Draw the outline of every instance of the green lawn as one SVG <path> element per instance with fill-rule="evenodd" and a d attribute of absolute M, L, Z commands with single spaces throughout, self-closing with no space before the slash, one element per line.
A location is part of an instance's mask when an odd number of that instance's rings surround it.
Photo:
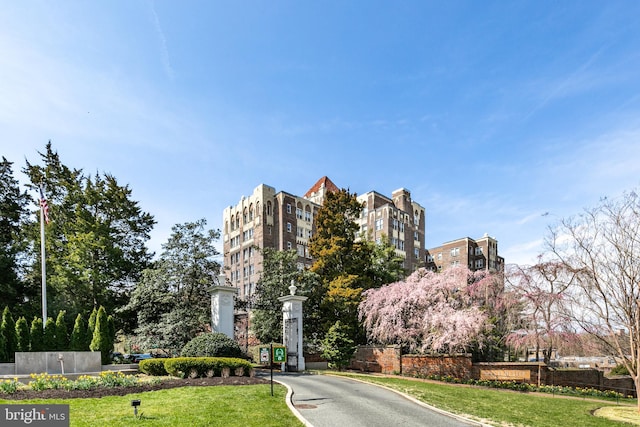
<path fill-rule="evenodd" d="M 280 385 L 274 385 L 274 394 L 272 398 L 270 385 L 187 387 L 126 395 L 93 399 L 37 400 L 22 401 L 0 400 L 4 404 L 36 403 L 51 404 L 70 404 L 70 425 L 76 427 L 93 426 L 187 426 L 191 427 L 208 426 L 240 427 L 251 426 L 298 427 L 303 425 L 290 411 L 285 402 L 286 389 Z M 138 411 L 138 420 L 133 416 L 132 399 L 141 399 L 141 404 Z"/>
<path fill-rule="evenodd" d="M 616 401 L 596 401 L 548 395 L 533 394 L 438 383 L 417 381 L 408 379 L 363 375 L 345 374 L 349 376 L 396 389 L 434 406 L 453 413 L 467 415 L 472 419 L 483 420 L 492 425 L 498 425 L 542 427 L 592 427 L 629 426 L 627 424 L 593 416 L 591 412 L 604 406 L 616 406 Z M 635 406 L 635 401 L 627 402 Z"/>

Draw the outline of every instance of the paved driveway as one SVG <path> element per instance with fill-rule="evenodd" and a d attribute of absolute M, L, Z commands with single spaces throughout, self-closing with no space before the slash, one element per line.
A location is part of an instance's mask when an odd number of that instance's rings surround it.
<path fill-rule="evenodd" d="M 291 387 L 293 391 L 292 402 L 295 408 L 309 424 L 315 427 L 333 427 L 340 426 L 359 427 L 419 426 L 442 427 L 465 427 L 482 425 L 450 416 L 408 399 L 399 394 L 381 387 L 342 377 L 293 373 L 274 374 L 274 379 Z"/>

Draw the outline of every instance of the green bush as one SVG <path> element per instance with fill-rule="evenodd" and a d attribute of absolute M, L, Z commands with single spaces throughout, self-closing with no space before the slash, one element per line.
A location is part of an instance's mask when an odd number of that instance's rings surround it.
<path fill-rule="evenodd" d="M 238 368 L 243 368 L 243 376 L 249 376 L 252 368 L 251 363 L 243 359 L 236 358 L 216 357 L 180 357 L 178 358 L 165 359 L 164 367 L 169 375 L 182 378 L 191 377 L 204 377 L 221 376 L 224 368 L 229 368 L 229 375 L 235 375 Z"/>
<path fill-rule="evenodd" d="M 157 376 L 163 376 L 168 374 L 165 368 L 165 359 L 146 359 L 139 362 L 139 370 L 144 373 L 148 375 Z"/>
<path fill-rule="evenodd" d="M 610 375 L 614 376 L 623 375 L 630 375 L 629 371 L 628 370 L 625 366 L 624 364 L 618 364 L 610 371 Z"/>
<path fill-rule="evenodd" d="M 205 333 L 194 338 L 184 346 L 181 352 L 181 357 L 242 357 L 243 354 L 237 342 L 222 333 Z"/>
<path fill-rule="evenodd" d="M 356 349 L 354 342 L 349 336 L 349 327 L 345 325 L 342 322 L 338 321 L 333 325 L 332 325 L 322 342 L 322 357 L 327 358 L 329 368 L 341 370 L 349 365 L 351 359 Z"/>

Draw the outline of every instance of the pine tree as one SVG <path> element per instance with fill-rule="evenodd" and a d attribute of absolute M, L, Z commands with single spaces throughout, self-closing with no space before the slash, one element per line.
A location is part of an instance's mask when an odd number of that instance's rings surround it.
<path fill-rule="evenodd" d="M 16 323 L 16 331 L 17 339 L 18 347 L 17 345 L 18 351 L 23 352 L 28 352 L 30 349 L 30 338 L 28 322 L 24 316 L 20 317 Z"/>
<path fill-rule="evenodd" d="M 29 197 L 26 192 L 21 192 L 19 182 L 13 175 L 12 164 L 3 156 L 0 162 L 0 293 L 3 303 L 12 307 L 14 315 L 27 315 L 31 307 L 23 302 L 36 298 L 37 288 L 21 278 L 21 272 L 27 249 L 26 236 L 23 229 L 28 220 L 30 214 L 27 207 L 30 201 Z"/>
<path fill-rule="evenodd" d="M 109 334 L 108 318 L 105 309 L 101 305 L 97 313 L 94 332 L 90 347 L 90 351 L 100 351 L 102 363 L 107 365 L 110 361 L 110 352 L 113 347 L 109 347 L 110 343 Z"/>
<path fill-rule="evenodd" d="M 56 327 L 55 322 L 53 318 L 49 317 L 45 325 L 44 334 L 44 351 L 52 351 L 56 350 Z"/>
<path fill-rule="evenodd" d="M 0 362 L 8 362 L 8 359 L 6 349 L 6 340 L 4 335 L 4 331 L 0 328 Z"/>
<path fill-rule="evenodd" d="M 15 353 L 17 350 L 17 339 L 15 327 L 15 322 L 11 314 L 9 307 L 7 306 L 3 311 L 2 318 L 2 322 L 0 327 L 3 333 L 5 341 L 5 357 L 9 362 L 13 362 L 15 357 Z"/>
<path fill-rule="evenodd" d="M 87 328 L 85 332 L 85 343 L 84 347 L 88 350 L 90 348 L 91 342 L 93 338 L 95 328 L 97 313 L 97 309 L 94 307 L 91 313 L 87 324 Z"/>
<path fill-rule="evenodd" d="M 34 352 L 45 351 L 44 339 L 44 335 L 42 319 L 35 317 L 31 323 L 30 332 L 30 351 Z"/>
<path fill-rule="evenodd" d="M 65 351 L 69 349 L 69 337 L 65 320 L 64 318 L 66 313 L 63 309 L 58 314 L 55 325 L 56 350 L 61 351 Z"/>
<path fill-rule="evenodd" d="M 73 330 L 71 335 L 70 350 L 75 351 L 87 351 L 89 346 L 86 346 L 86 335 L 87 331 L 85 327 L 84 321 L 81 314 L 78 314 L 75 321 Z"/>

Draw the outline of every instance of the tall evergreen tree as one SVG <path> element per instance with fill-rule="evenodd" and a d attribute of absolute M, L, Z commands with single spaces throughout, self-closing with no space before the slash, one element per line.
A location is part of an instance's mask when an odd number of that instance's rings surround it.
<path fill-rule="evenodd" d="M 98 310 L 94 307 L 91 312 L 89 319 L 88 318 L 87 328 L 84 335 L 85 339 L 85 349 L 89 349 L 91 342 L 92 341 L 96 323 Z"/>
<path fill-rule="evenodd" d="M 44 351 L 53 351 L 57 350 L 56 345 L 57 345 L 56 340 L 56 328 L 55 321 L 50 316 L 45 324 L 43 342 L 44 340 Z"/>
<path fill-rule="evenodd" d="M 329 328 L 339 320 L 343 323 L 343 330 L 351 330 L 351 335 L 355 341 L 358 333 L 357 306 L 361 299 L 362 291 L 375 285 L 364 273 L 369 269 L 372 258 L 372 246 L 365 240 L 356 240 L 356 233 L 359 227 L 355 220 L 362 213 L 362 206 L 357 200 L 355 194 L 351 194 L 348 190 L 343 189 L 339 191 L 327 193 L 323 206 L 319 210 L 316 219 L 317 227 L 309 248 L 314 261 L 311 270 L 320 277 L 321 284 L 310 291 L 306 308 L 309 333 L 316 334 L 321 340 Z"/>
<path fill-rule="evenodd" d="M 10 362 L 14 361 L 15 354 L 18 346 L 14 319 L 8 306 L 4 308 L 2 316 L 2 321 L 0 327 L 4 336 L 5 341 L 6 359 Z"/>
<path fill-rule="evenodd" d="M 29 326 L 26 318 L 23 316 L 18 319 L 16 323 L 16 333 L 18 342 L 17 351 L 24 352 L 28 352 L 30 349 L 30 339 Z"/>
<path fill-rule="evenodd" d="M 8 362 L 8 357 L 7 352 L 5 334 L 4 336 L 4 331 L 1 327 L 0 330 L 0 363 L 7 362 Z"/>
<path fill-rule="evenodd" d="M 39 153 L 44 166 L 37 166 L 28 162 L 24 172 L 30 177 L 30 187 L 34 188 L 41 183 L 45 183 L 52 221 L 47 225 L 46 240 L 48 285 L 50 292 L 50 308 L 55 312 L 64 308 L 72 316 L 90 311 L 92 307 L 103 305 L 109 312 L 127 303 L 129 293 L 145 268 L 149 266 L 151 255 L 145 245 L 155 221 L 151 215 L 142 211 L 136 202 L 132 200 L 130 187 L 120 185 L 115 177 L 107 175 L 84 176 L 81 170 L 71 169 L 62 163 L 58 155 L 48 142 L 45 153 Z M 40 279 L 39 264 L 34 261 L 28 278 L 33 282 Z M 39 239 L 38 229 L 34 223 L 31 229 L 31 238 L 35 241 Z"/>
<path fill-rule="evenodd" d="M 42 319 L 34 316 L 30 329 L 30 351 L 35 352 L 44 351 L 46 350 L 44 340 L 44 333 Z"/>
<path fill-rule="evenodd" d="M 71 336 L 70 345 L 70 351 L 87 351 L 88 349 L 86 336 L 87 330 L 85 326 L 84 321 L 81 314 L 77 314 Z"/>
<path fill-rule="evenodd" d="M 108 317 L 103 306 L 101 306 L 97 313 L 95 327 L 91 343 L 89 349 L 92 351 L 99 351 L 101 354 L 102 365 L 110 363 L 109 354 L 113 347 L 110 347 L 111 341 L 109 337 L 109 332 Z"/>
<path fill-rule="evenodd" d="M 3 156 L 0 165 L 0 293 L 4 302 L 12 307 L 16 316 L 27 315 L 33 315 L 31 305 L 24 303 L 30 300 L 34 300 L 37 295 L 37 287 L 30 286 L 20 278 L 24 268 L 22 259 L 26 259 L 27 246 L 23 228 L 28 219 L 29 212 L 27 206 L 30 200 L 26 193 L 20 191 L 19 182 L 13 176 L 12 164 Z"/>
<path fill-rule="evenodd" d="M 59 311 L 55 324 L 56 350 L 61 351 L 65 351 L 69 349 L 69 336 L 65 320 L 65 316 L 66 312 L 63 310 Z"/>

